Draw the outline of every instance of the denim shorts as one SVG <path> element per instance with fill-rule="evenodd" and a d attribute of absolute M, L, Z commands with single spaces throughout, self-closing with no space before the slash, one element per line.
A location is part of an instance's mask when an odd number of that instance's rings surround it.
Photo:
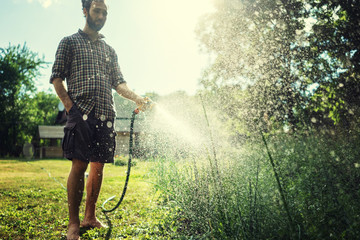
<path fill-rule="evenodd" d="M 75 105 L 71 108 L 67 117 L 67 122 L 64 128 L 64 137 L 62 141 L 62 147 L 64 152 L 64 156 L 69 160 L 76 159 L 87 162 L 114 163 L 114 154 L 116 145 L 115 140 L 116 133 L 114 129 L 114 120 L 106 120 L 102 121 L 101 119 L 95 118 L 94 110 L 88 115 L 83 115 L 79 109 Z"/>

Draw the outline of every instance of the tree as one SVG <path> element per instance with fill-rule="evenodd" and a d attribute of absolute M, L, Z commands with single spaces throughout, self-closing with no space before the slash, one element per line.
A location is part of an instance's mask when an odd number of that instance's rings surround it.
<path fill-rule="evenodd" d="M 24 142 L 31 142 L 33 136 L 35 135 L 37 124 L 52 121 L 52 114 L 50 111 L 51 108 L 56 108 L 58 101 L 52 94 L 42 93 L 36 93 L 34 80 L 39 74 L 39 70 L 45 62 L 38 54 L 33 52 L 32 53 L 24 43 L 23 47 L 19 45 L 15 46 L 10 45 L 6 48 L 0 48 L 0 139 L 1 143 L 0 148 L 0 156 L 20 156 Z"/>
<path fill-rule="evenodd" d="M 202 82 L 206 89 L 215 93 L 218 98 L 225 98 L 221 103 L 225 109 L 229 109 L 228 103 L 232 103 L 231 99 L 236 99 L 244 104 L 234 109 L 237 113 L 228 117 L 241 119 L 249 127 L 263 123 L 264 116 L 295 128 L 297 122 L 295 116 L 297 109 L 302 107 L 304 101 L 301 92 L 305 87 L 301 84 L 302 80 L 293 67 L 295 60 L 302 57 L 295 47 L 301 43 L 302 31 L 305 26 L 305 20 L 307 16 L 303 1 L 297 0 L 284 1 L 276 0 L 261 0 L 249 1 L 226 0 L 217 2 L 217 11 L 203 19 L 199 26 L 198 34 L 203 47 L 209 51 L 214 57 L 213 65 L 205 72 Z M 233 95 L 229 95 L 226 89 L 230 88 Z"/>
<path fill-rule="evenodd" d="M 302 67 L 303 74 L 308 76 L 310 81 L 318 86 L 313 97 L 310 100 L 307 112 L 316 119 L 316 116 L 322 115 L 324 119 L 327 119 L 328 124 L 342 125 L 348 127 L 352 125 L 358 125 L 357 118 L 360 113 L 360 6 L 357 0 L 347 0 L 319 1 L 309 0 L 308 3 L 311 8 L 310 12 L 312 18 L 317 20 L 313 26 L 313 31 L 308 37 L 309 44 L 300 51 L 305 52 Z"/>
<path fill-rule="evenodd" d="M 270 126 L 281 128 L 287 126 L 294 130 L 298 127 L 302 128 L 315 123 L 327 126 L 342 123 L 342 125 L 358 125 L 356 118 L 360 113 L 359 61 L 360 31 L 360 5 L 350 0 L 323 1 L 311 0 L 304 1 L 296 0 L 217 0 L 216 5 L 217 11 L 205 17 L 199 24 L 198 35 L 202 45 L 213 57 L 212 65 L 206 70 L 201 81 L 211 100 L 216 99 L 217 108 L 225 113 L 224 117 L 241 127 L 237 130 L 245 132 L 243 125 L 250 131 L 261 126 L 263 130 L 268 131 Z M 235 101 L 239 106 L 233 106 Z"/>

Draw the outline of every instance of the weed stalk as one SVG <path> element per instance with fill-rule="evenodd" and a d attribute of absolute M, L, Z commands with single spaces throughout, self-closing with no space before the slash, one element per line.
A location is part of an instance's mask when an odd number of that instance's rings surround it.
<path fill-rule="evenodd" d="M 204 114 L 208 129 L 209 129 L 209 134 L 212 148 L 213 152 L 215 166 L 218 177 L 220 177 L 218 164 L 217 160 L 217 156 L 214 142 L 212 133 L 209 122 L 207 114 L 204 103 L 202 96 L 201 94 L 200 97 L 204 113 Z"/>
<path fill-rule="evenodd" d="M 291 233 L 292 235 L 294 232 L 294 225 L 293 220 L 290 213 L 288 205 L 286 200 L 284 191 L 282 187 L 278 173 L 276 170 L 274 161 L 271 154 L 266 140 L 264 135 L 262 131 L 260 131 L 268 156 L 276 179 L 279 192 L 281 196 L 282 201 L 289 221 Z"/>

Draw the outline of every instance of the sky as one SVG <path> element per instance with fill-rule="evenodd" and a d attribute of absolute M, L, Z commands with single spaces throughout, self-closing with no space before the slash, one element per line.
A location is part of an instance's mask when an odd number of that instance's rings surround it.
<path fill-rule="evenodd" d="M 190 95 L 194 94 L 200 87 L 198 83 L 202 72 L 209 63 L 209 58 L 206 53 L 201 52 L 195 32 L 199 17 L 214 10 L 211 0 L 107 0 L 109 14 L 105 26 L 100 32 L 106 36 L 105 41 L 114 48 L 117 53 L 121 70 L 129 87 L 139 94 L 143 95 L 148 92 L 154 92 L 164 96 L 177 91 L 184 91 Z M 49 82 L 49 78 L 57 47 L 61 39 L 76 32 L 84 27 L 85 21 L 82 12 L 81 0 L 2 0 L 2 5 L 0 9 L 0 24 L 1 28 L 0 41 L 0 47 L 26 43 L 31 51 L 39 53 L 49 63 L 41 71 L 41 75 L 36 80 L 36 84 L 39 91 L 47 91 L 54 92 L 53 87 Z"/>

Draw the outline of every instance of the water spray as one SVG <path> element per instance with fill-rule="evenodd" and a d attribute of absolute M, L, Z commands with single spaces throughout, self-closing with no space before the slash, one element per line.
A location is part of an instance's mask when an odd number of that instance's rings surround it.
<path fill-rule="evenodd" d="M 102 205 L 102 211 L 105 213 L 112 212 L 118 208 L 123 200 L 126 193 L 127 188 L 130 176 L 133 147 L 133 131 L 135 119 L 135 116 L 141 111 L 143 112 L 147 110 L 151 110 L 155 105 L 156 104 L 147 97 L 144 98 L 145 102 L 145 103 L 137 107 L 132 113 L 132 115 L 130 123 L 130 127 L 129 146 L 129 155 L 127 173 L 125 182 L 121 196 L 119 200 L 116 205 L 112 208 L 110 209 L 106 209 L 105 206 L 106 203 L 112 200 L 116 197 L 115 195 L 111 197 L 104 201 Z"/>

